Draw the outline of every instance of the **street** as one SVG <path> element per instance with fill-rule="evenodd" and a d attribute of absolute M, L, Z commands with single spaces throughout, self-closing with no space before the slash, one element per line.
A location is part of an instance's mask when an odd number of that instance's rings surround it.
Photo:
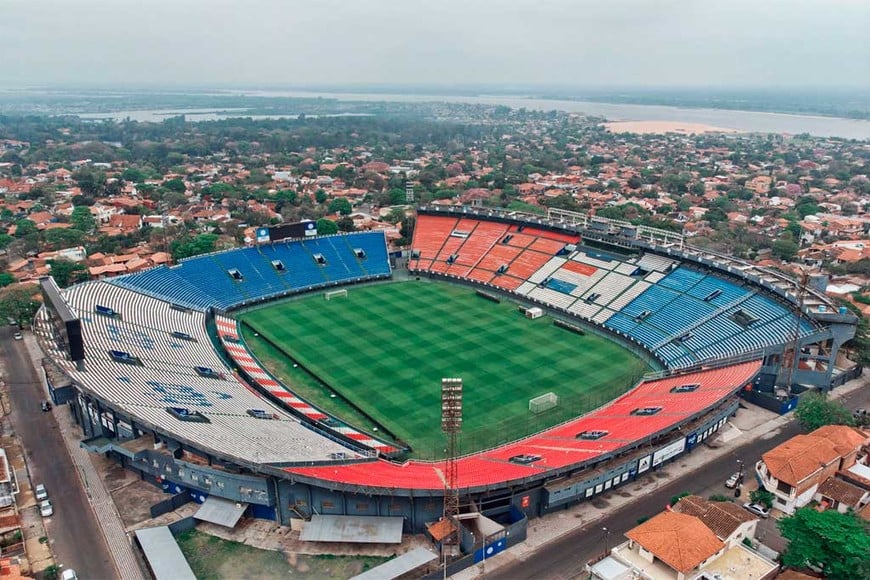
<path fill-rule="evenodd" d="M 738 469 L 738 460 L 744 461 L 745 479 L 748 485 L 754 477 L 754 465 L 763 453 L 803 431 L 794 419 L 773 436 L 755 439 L 733 449 L 724 456 L 707 464 L 701 469 L 684 474 L 649 494 L 610 513 L 603 518 L 586 526 L 578 528 L 547 544 L 523 559 L 501 567 L 485 577 L 493 579 L 515 580 L 522 579 L 571 579 L 582 574 L 587 561 L 601 555 L 609 548 L 625 541 L 624 533 L 638 524 L 638 519 L 652 516 L 662 511 L 673 496 L 688 491 L 706 498 L 714 494 L 733 496 L 733 491 L 726 488 L 723 482 Z M 865 387 L 839 399 L 851 410 L 870 407 L 870 389 Z M 776 520 L 772 517 L 759 523 L 757 537 L 765 542 L 777 535 Z M 736 502 L 742 503 L 749 501 L 747 490 Z M 779 542 L 773 541 L 771 548 L 783 549 Z M 653 477 L 659 474 L 651 474 L 647 477 Z"/>
<path fill-rule="evenodd" d="M 24 341 L 13 340 L 14 327 L 4 325 L 0 330 L 0 355 L 4 362 L 11 404 L 11 422 L 25 452 L 33 485 L 45 483 L 55 513 L 44 521 L 57 565 L 75 569 L 79 577 L 86 579 L 96 578 L 103 579 L 116 577 L 115 568 L 81 482 L 65 446 L 53 413 L 41 411 L 40 404 L 47 397 L 32 365 Z M 65 413 L 69 411 L 65 406 L 52 412 Z"/>

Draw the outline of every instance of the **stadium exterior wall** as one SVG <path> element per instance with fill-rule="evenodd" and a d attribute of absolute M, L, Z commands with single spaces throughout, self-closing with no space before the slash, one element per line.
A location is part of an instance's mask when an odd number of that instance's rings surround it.
<path fill-rule="evenodd" d="M 437 520 L 442 510 L 442 491 L 398 490 L 387 492 L 368 487 L 335 485 L 316 481 L 304 481 L 270 465 L 243 465 L 227 456 L 220 456 L 197 448 L 169 433 L 161 433 L 106 406 L 88 394 L 80 391 L 71 402 L 73 414 L 85 433 L 83 447 L 111 458 L 123 466 L 138 473 L 141 479 L 160 487 L 170 495 L 189 494 L 191 500 L 201 501 L 209 495 L 252 504 L 249 513 L 273 513 L 279 524 L 288 525 L 292 519 L 303 519 L 315 514 L 399 516 L 405 518 L 405 532 L 424 532 L 426 523 Z M 496 518 L 514 508 L 520 510 L 529 517 L 535 517 L 570 506 L 635 480 L 647 471 L 641 467 L 644 459 L 680 440 L 685 440 L 685 450 L 666 461 L 686 452 L 715 432 L 738 407 L 735 400 L 699 420 L 694 417 L 651 440 L 644 440 L 611 455 L 523 481 L 469 491 L 468 496 L 485 515 Z M 124 447 L 123 443 L 143 436 L 154 438 L 154 446 L 133 452 Z M 693 428 L 685 435 L 673 436 L 690 423 Z M 120 423 L 127 423 L 131 429 L 118 429 Z M 111 422 L 102 421 L 105 416 L 111 416 Z"/>

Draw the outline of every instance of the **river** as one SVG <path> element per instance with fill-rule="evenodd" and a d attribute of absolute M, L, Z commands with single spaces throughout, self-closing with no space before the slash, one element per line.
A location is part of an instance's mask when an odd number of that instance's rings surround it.
<path fill-rule="evenodd" d="M 835 117 L 703 108 L 683 108 L 653 105 L 615 104 L 583 101 L 539 99 L 521 96 L 481 95 L 476 96 L 288 91 L 266 90 L 232 90 L 219 93 L 257 97 L 322 98 L 344 101 L 387 102 L 440 102 L 497 105 L 534 110 L 556 110 L 602 117 L 610 121 L 665 121 L 700 124 L 746 132 L 794 134 L 807 133 L 821 137 L 835 137 L 864 140 L 870 139 L 870 121 Z M 247 109 L 212 108 L 176 110 L 161 109 L 92 113 L 79 114 L 83 118 L 97 119 L 106 118 L 120 120 L 126 118 L 142 121 L 161 121 L 170 116 L 185 114 L 189 120 L 202 121 L 236 117 L 271 118 L 294 118 L 296 115 L 246 115 Z"/>
<path fill-rule="evenodd" d="M 795 134 L 806 133 L 823 137 L 839 137 L 851 139 L 870 139 L 870 121 L 846 118 L 705 108 L 683 108 L 653 105 L 613 104 L 583 101 L 538 99 L 519 96 L 485 95 L 476 96 L 358 93 L 341 93 L 294 91 L 232 91 L 238 94 L 251 96 L 309 98 L 322 97 L 345 101 L 427 102 L 435 101 L 442 102 L 498 105 L 535 110 L 555 110 L 586 114 L 614 121 L 667 121 L 696 123 L 747 132 L 755 132 Z"/>

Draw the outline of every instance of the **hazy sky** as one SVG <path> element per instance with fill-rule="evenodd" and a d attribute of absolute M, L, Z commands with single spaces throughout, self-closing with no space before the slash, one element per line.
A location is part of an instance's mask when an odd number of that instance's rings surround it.
<path fill-rule="evenodd" d="M 0 86 L 45 85 L 177 85 L 242 86 L 330 84 L 547 84 L 593 86 L 870 86 L 870 0 L 170 0 L 0 0 Z"/>

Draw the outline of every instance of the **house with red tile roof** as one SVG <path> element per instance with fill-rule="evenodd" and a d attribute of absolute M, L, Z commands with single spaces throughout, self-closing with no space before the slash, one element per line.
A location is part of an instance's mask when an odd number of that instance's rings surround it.
<path fill-rule="evenodd" d="M 798 435 L 765 453 L 756 465 L 756 473 L 763 488 L 775 495 L 774 508 L 789 514 L 813 500 L 822 484 L 842 470 L 847 470 L 856 464 L 860 453 L 866 459 L 867 450 L 863 448 L 870 443 L 870 434 L 856 428 L 839 425 L 827 425 L 808 434 Z"/>

